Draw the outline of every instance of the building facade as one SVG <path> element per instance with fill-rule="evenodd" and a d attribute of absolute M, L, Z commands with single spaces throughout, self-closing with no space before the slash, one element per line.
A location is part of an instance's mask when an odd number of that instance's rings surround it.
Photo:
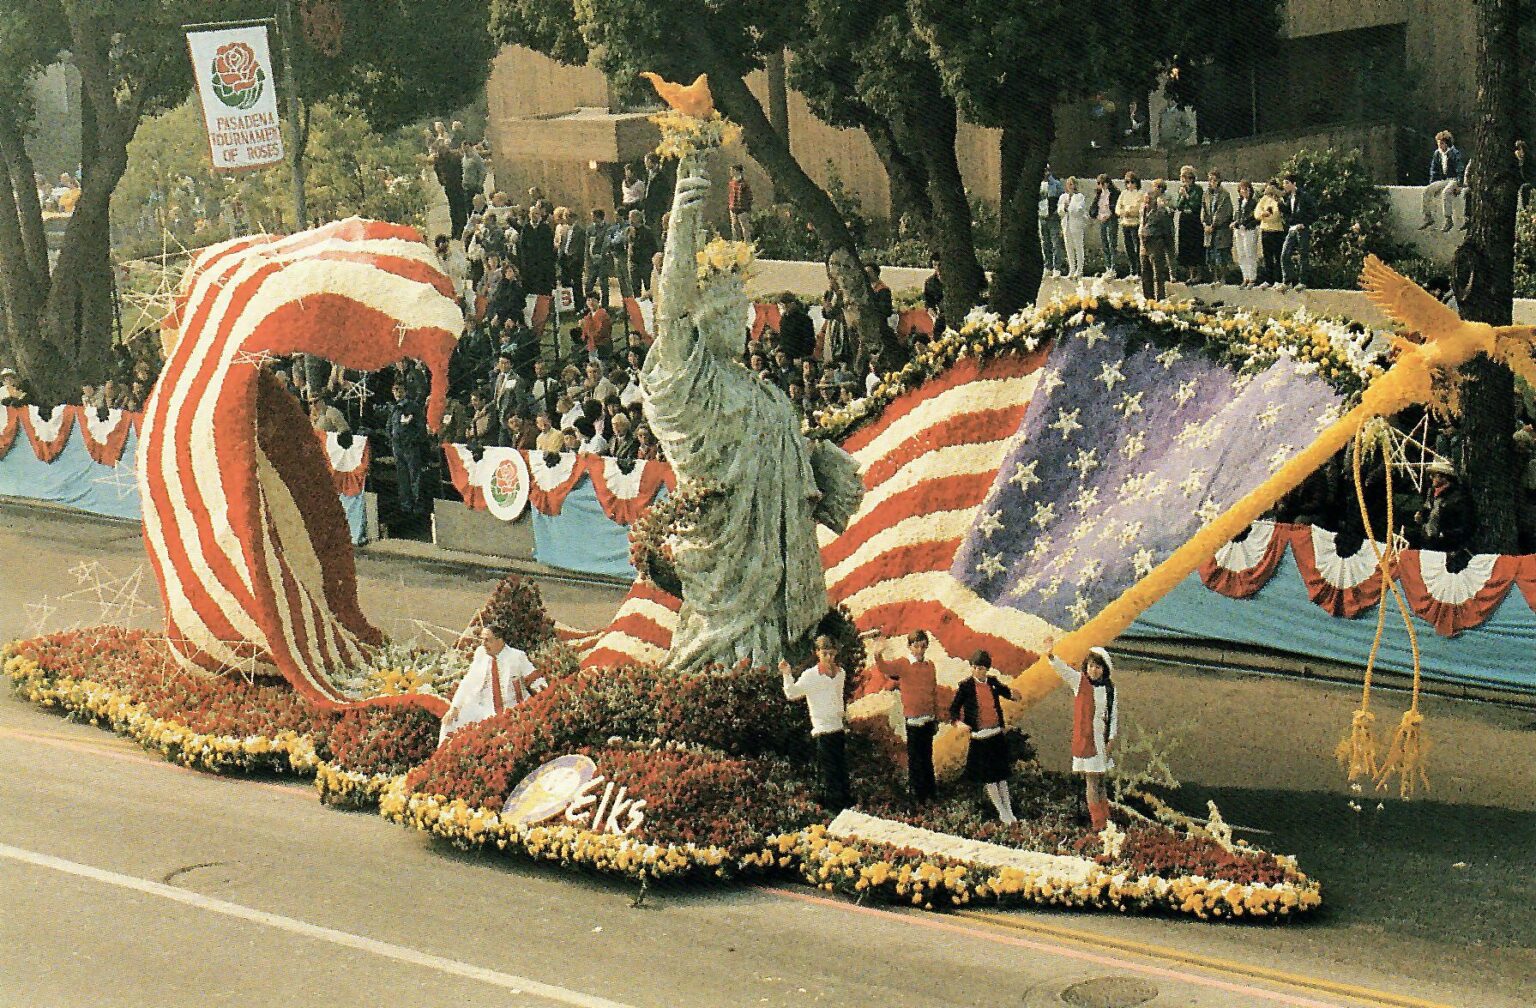
<path fill-rule="evenodd" d="M 1173 92 L 1166 87 L 1153 94 L 1105 96 L 1059 108 L 1052 162 L 1058 176 L 1136 171 L 1145 177 L 1171 177 L 1183 163 L 1222 170 L 1227 177 L 1269 177 L 1297 148 L 1359 148 L 1379 182 L 1421 184 L 1436 130 L 1444 128 L 1469 135 L 1474 84 L 1475 16 L 1471 4 L 1440 0 L 1286 0 L 1281 39 L 1255 56 L 1189 68 Z M 488 86 L 489 126 L 498 186 L 516 201 L 535 185 L 558 204 L 612 208 L 623 163 L 638 162 L 657 140 L 645 111 L 625 110 L 599 71 L 588 67 L 566 67 L 526 49 L 509 47 L 499 55 Z M 891 200 L 883 167 L 863 132 L 832 127 L 813 116 L 801 95 L 789 90 L 785 123 L 792 150 L 810 175 L 825 186 L 835 175 L 872 216 L 887 216 Z M 963 124 L 958 141 L 959 160 L 968 190 L 996 208 L 1000 188 L 997 132 Z M 721 158 L 744 163 L 760 205 L 772 197 L 772 184 L 743 151 L 724 151 Z M 770 81 L 759 72 L 748 81 L 766 108 Z M 1137 102 L 1139 130 L 1131 131 L 1130 102 Z"/>

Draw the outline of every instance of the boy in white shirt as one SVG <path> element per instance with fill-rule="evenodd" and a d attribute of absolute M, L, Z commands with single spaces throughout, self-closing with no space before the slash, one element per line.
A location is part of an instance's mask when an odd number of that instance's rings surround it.
<path fill-rule="evenodd" d="M 828 808 L 839 811 L 853 804 L 849 790 L 844 725 L 844 705 L 845 671 L 838 665 L 835 644 L 829 636 L 821 635 L 814 640 L 817 664 L 806 670 L 796 679 L 788 662 L 780 661 L 784 693 L 789 700 L 804 699 L 808 704 L 821 784 L 821 802 Z"/>

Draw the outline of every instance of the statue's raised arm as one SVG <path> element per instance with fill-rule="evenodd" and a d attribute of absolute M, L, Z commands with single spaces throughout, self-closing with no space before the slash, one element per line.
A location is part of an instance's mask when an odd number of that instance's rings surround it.
<path fill-rule="evenodd" d="M 827 610 L 826 587 L 815 529 L 818 504 L 827 503 L 823 519 L 836 524 L 855 508 L 862 487 L 851 459 L 829 444 L 820 449 L 815 469 L 794 408 L 782 391 L 750 372 L 739 360 L 746 342 L 747 282 L 753 260 L 752 246 L 704 236 L 703 205 L 710 188 L 706 165 L 707 152 L 729 143 L 739 131 L 719 117 L 710 104 L 706 77 L 684 87 L 654 78 L 658 91 L 676 111 L 656 117 L 664 138 L 658 152 L 680 161 L 658 288 L 655 340 L 639 374 L 646 418 L 681 488 L 702 489 L 692 514 L 669 533 L 682 602 L 668 657 L 670 667 L 690 672 L 741 661 L 770 669 L 812 633 Z M 837 491 L 824 497 L 818 475 Z"/>

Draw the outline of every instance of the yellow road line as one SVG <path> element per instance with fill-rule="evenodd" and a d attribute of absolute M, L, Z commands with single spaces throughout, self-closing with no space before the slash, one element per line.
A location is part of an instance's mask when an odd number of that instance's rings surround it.
<path fill-rule="evenodd" d="M 1212 972 L 1249 979 L 1257 979 L 1298 989 L 1340 997 L 1386 1008 L 1455 1008 L 1450 1005 L 1311 976 L 1266 968 L 1236 961 L 1201 955 L 1174 948 L 1026 920 L 1017 917 L 981 911 L 955 910 L 952 915 L 1000 928 L 1025 932 L 1039 936 L 1191 966 Z"/>

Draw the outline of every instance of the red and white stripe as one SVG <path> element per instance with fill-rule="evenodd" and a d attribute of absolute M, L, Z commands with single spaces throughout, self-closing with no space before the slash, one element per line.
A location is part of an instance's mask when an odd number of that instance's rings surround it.
<path fill-rule="evenodd" d="M 70 406 L 54 406 L 48 419 L 44 420 L 37 406 L 29 405 L 20 410 L 20 423 L 33 447 L 35 455 L 42 462 L 51 464 L 66 447 L 73 425 L 76 409 Z"/>
<path fill-rule="evenodd" d="M 526 453 L 531 480 L 529 501 L 540 513 L 553 516 L 559 514 L 565 498 L 586 473 L 588 455 L 584 453 L 568 452 L 557 454 L 555 463 L 549 466 L 545 462 L 545 453 L 530 450 Z"/>
<path fill-rule="evenodd" d="M 107 409 L 104 418 L 98 409 L 91 407 L 76 407 L 79 425 L 88 454 L 98 464 L 114 468 L 121 459 L 129 432 L 138 426 L 138 415 L 118 409 Z"/>
<path fill-rule="evenodd" d="M 1498 607 L 1520 574 L 1525 558 L 1499 555 L 1474 555 L 1464 568 L 1453 573 L 1447 569 L 1447 554 L 1436 551 L 1407 550 L 1401 554 L 1396 573 L 1410 607 L 1419 616 L 1432 624 L 1440 636 L 1453 636 L 1484 623 Z"/>
<path fill-rule="evenodd" d="M 306 697 L 327 707 L 352 702 L 343 680 L 362 658 L 362 645 L 381 639 L 357 607 L 355 573 L 339 503 L 326 476 L 329 468 L 314 438 L 300 436 L 307 422 L 294 399 L 277 388 L 261 364 L 265 355 L 313 352 L 355 370 L 376 370 L 408 356 L 421 360 L 433 375 L 427 421 L 435 428 L 442 416 L 448 360 L 462 323 L 451 282 L 414 229 L 353 218 L 286 237 L 254 236 L 235 239 L 201 251 L 188 271 L 167 325 L 175 339 L 165 369 L 146 406 L 141 437 L 139 477 L 146 543 L 164 597 L 173 649 L 183 661 L 209 668 L 228 667 L 253 651 L 266 658 Z"/>
<path fill-rule="evenodd" d="M 4 458 L 12 446 L 20 427 L 20 417 L 23 411 L 22 407 L 6 406 L 3 409 L 3 417 L 0 417 L 0 458 Z"/>
<path fill-rule="evenodd" d="M 1212 558 L 1200 566 L 1199 575 L 1207 588 L 1232 598 L 1241 599 L 1251 597 L 1270 580 L 1284 555 L 1292 533 L 1292 525 L 1277 526 L 1273 521 L 1260 520 L 1253 523 L 1242 540 L 1229 542 L 1218 550 Z"/>
<path fill-rule="evenodd" d="M 1376 552 L 1369 542 L 1362 542 L 1359 549 L 1349 557 L 1341 556 L 1336 547 L 1336 533 L 1314 526 L 1297 526 L 1292 529 L 1291 544 L 1295 562 L 1312 601 L 1335 617 L 1353 618 L 1377 604 L 1384 589 Z"/>
<path fill-rule="evenodd" d="M 674 478 L 670 465 L 659 461 L 636 461 L 629 473 L 623 472 L 617 460 L 605 456 L 585 455 L 585 472 L 592 481 L 596 497 L 605 515 L 616 523 L 631 525 L 647 510 L 663 486 L 674 490 Z"/>
<path fill-rule="evenodd" d="M 852 435 L 844 446 L 859 464 L 867 491 L 864 500 L 842 536 L 821 531 L 830 603 L 845 606 L 861 628 L 878 628 L 893 636 L 924 627 L 934 639 L 933 655 L 947 681 L 962 675 L 959 660 L 979 648 L 990 650 L 999 668 L 1019 672 L 1037 657 L 1030 646 L 1055 629 L 1037 617 L 987 602 L 956 581 L 948 571 L 966 530 L 978 518 L 1031 397 L 1043 353 L 1006 357 L 981 365 L 965 359 L 938 378 L 892 402 L 877 421 Z M 662 659 L 669 644 L 680 602 L 652 585 L 638 581 L 607 631 L 573 639 L 587 666 Z"/>
<path fill-rule="evenodd" d="M 343 449 L 338 433 L 315 431 L 321 444 L 332 476 L 334 488 L 339 495 L 351 497 L 360 494 L 364 490 L 371 457 L 371 451 L 368 438 L 360 436 L 352 436 L 349 446 Z"/>

